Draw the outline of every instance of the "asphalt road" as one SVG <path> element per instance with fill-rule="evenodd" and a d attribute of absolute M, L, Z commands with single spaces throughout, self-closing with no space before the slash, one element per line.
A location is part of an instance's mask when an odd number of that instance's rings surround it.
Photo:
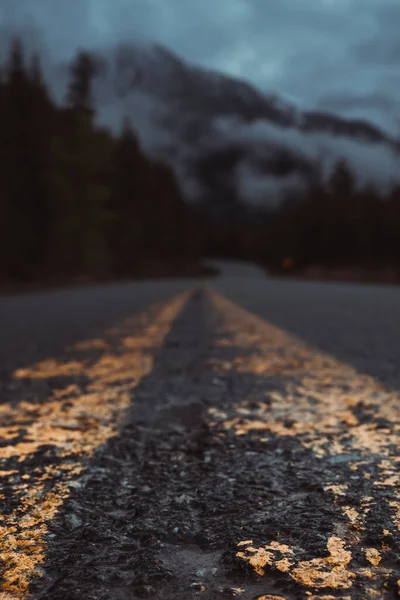
<path fill-rule="evenodd" d="M 359 370 L 379 379 L 395 389 L 399 389 L 400 383 L 400 286 L 335 283 L 322 283 L 282 280 L 267 278 L 253 267 L 246 269 L 241 265 L 228 264 L 226 268 L 222 267 L 225 276 L 216 281 L 212 287 L 246 309 L 278 327 Z"/>
<path fill-rule="evenodd" d="M 197 284 L 189 280 L 181 281 L 154 281 L 142 283 L 121 283 L 83 287 L 78 287 L 48 292 L 42 292 L 0 297 L 0 373 L 6 374 L 11 370 L 47 358 L 62 356 L 68 346 L 91 337 L 102 334 L 103 330 L 144 309 L 154 302 L 165 300 Z"/>
<path fill-rule="evenodd" d="M 348 600 L 393 600 L 400 594 L 400 508 L 399 447 L 400 425 L 398 288 L 291 282 L 270 279 L 254 267 L 224 262 L 216 280 L 117 284 L 0 299 L 1 358 L 0 414 L 0 600 L 133 600 L 150 597 L 159 600 L 239 598 L 246 600 L 315 600 L 341 598 Z"/>
<path fill-rule="evenodd" d="M 400 384 L 400 287 L 389 286 L 288 281 L 267 278 L 262 271 L 250 265 L 217 262 L 223 276 L 210 283 L 212 287 L 251 312 L 322 350 L 383 381 L 397 389 Z M 58 355 L 69 345 L 101 332 L 104 328 L 141 310 L 153 302 L 167 299 L 184 290 L 200 286 L 200 280 L 180 280 L 144 283 L 124 283 L 14 296 L 0 297 L 0 374 L 36 360 Z"/>

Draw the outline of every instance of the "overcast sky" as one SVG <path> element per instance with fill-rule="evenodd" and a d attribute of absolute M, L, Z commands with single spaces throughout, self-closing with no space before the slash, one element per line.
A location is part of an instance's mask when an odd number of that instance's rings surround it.
<path fill-rule="evenodd" d="M 6 27 L 18 25 L 28 29 L 36 27 L 43 30 L 53 58 L 66 58 L 78 45 L 102 47 L 118 41 L 145 41 L 161 43 L 193 63 L 247 79 L 267 92 L 278 93 L 304 107 L 321 108 L 350 116 L 368 118 L 379 123 L 397 136 L 400 130 L 400 0 L 0 0 L 0 20 Z"/>

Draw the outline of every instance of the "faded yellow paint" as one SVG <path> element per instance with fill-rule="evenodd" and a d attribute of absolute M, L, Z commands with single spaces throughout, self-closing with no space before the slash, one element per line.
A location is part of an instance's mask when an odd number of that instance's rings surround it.
<path fill-rule="evenodd" d="M 284 558 L 276 562 L 276 567 L 279 571 L 284 572 L 288 572 L 293 564 L 288 558 Z"/>
<path fill-rule="evenodd" d="M 284 597 L 276 595 L 269 594 L 265 594 L 267 595 L 264 595 L 257 597 L 257 600 L 286 600 Z"/>
<path fill-rule="evenodd" d="M 253 543 L 253 541 L 251 540 L 244 540 L 246 541 L 242 541 L 237 544 L 239 547 L 242 546 L 246 546 Z"/>
<path fill-rule="evenodd" d="M 113 342 L 115 347 L 99 339 L 78 344 L 78 350 L 103 350 L 103 354 L 92 364 L 84 360 L 75 360 L 64 363 L 51 359 L 15 371 L 15 379 L 45 379 L 49 377 L 85 375 L 88 381 L 87 392 L 83 394 L 77 385 L 72 384 L 61 392 L 56 390 L 47 403 L 21 402 L 17 405 L 6 403 L 0 404 L 0 438 L 11 441 L 9 445 L 0 447 L 0 461 L 17 455 L 19 464 L 44 446 L 50 446 L 55 455 L 67 459 L 60 464 L 38 467 L 19 480 L 15 471 L 0 470 L 0 475 L 13 489 L 15 498 L 20 498 L 18 506 L 9 514 L 0 515 L 0 553 L 2 576 L 0 584 L 0 600 L 19 600 L 26 597 L 30 580 L 41 573 L 40 566 L 45 559 L 48 525 L 69 493 L 70 486 L 76 482 L 83 470 L 83 461 L 116 433 L 131 399 L 130 394 L 140 379 L 151 370 L 155 354 L 169 330 L 173 321 L 187 299 L 188 294 L 182 294 L 168 304 L 156 306 L 132 320 L 113 334 L 118 336 Z M 25 430 L 22 441 L 12 444 L 19 429 Z M 139 334 L 135 345 L 135 335 L 126 336 L 131 325 Z M 49 482 L 53 486 L 48 490 Z"/>
<path fill-rule="evenodd" d="M 86 340 L 79 342 L 73 346 L 74 349 L 83 351 L 94 350 L 103 350 L 108 348 L 110 346 L 102 339 L 89 339 L 91 340 Z"/>
<path fill-rule="evenodd" d="M 345 506 L 346 507 L 342 507 L 342 509 L 344 513 L 349 519 L 352 524 L 357 524 L 357 522 L 360 517 L 360 515 L 358 511 L 353 507 Z"/>
<path fill-rule="evenodd" d="M 383 384 L 366 375 L 359 373 L 350 366 L 309 347 L 305 343 L 249 313 L 218 294 L 213 294 L 212 300 L 215 308 L 223 317 L 220 326 L 222 335 L 230 340 L 232 345 L 243 350 L 234 360 L 236 372 L 247 374 L 253 373 L 267 378 L 281 377 L 282 389 L 268 392 L 268 403 L 259 402 L 256 407 L 240 400 L 227 415 L 210 413 L 211 426 L 216 423 L 240 436 L 259 432 L 259 442 L 267 442 L 273 437 L 295 437 L 299 444 L 311 452 L 315 457 L 335 466 L 335 478 L 327 479 L 324 489 L 327 503 L 333 502 L 342 510 L 343 518 L 332 524 L 332 530 L 341 541 L 343 554 L 329 554 L 327 558 L 302 561 L 303 550 L 293 545 L 291 554 L 275 552 L 270 544 L 248 551 L 241 545 L 240 557 L 254 566 L 259 574 L 268 566 L 285 573 L 306 587 L 314 588 L 324 586 L 344 590 L 351 587 L 355 576 L 363 577 L 369 581 L 367 597 L 378 598 L 382 592 L 381 587 L 393 574 L 393 570 L 383 568 L 381 553 L 391 548 L 389 540 L 381 541 L 381 548 L 369 549 L 365 559 L 372 566 L 368 569 L 361 566 L 351 569 L 345 552 L 363 551 L 363 537 L 368 529 L 368 516 L 378 503 L 384 508 L 389 508 L 393 524 L 400 530 L 400 460 L 397 452 L 400 430 L 400 391 L 386 390 Z M 346 501 L 348 494 L 354 492 L 352 480 L 368 485 L 369 495 L 361 497 L 359 506 L 355 506 Z M 367 423 L 359 421 L 356 412 L 360 403 L 370 415 Z M 235 324 L 240 321 L 242 325 L 240 331 Z M 339 560 L 339 555 L 346 558 L 345 562 Z M 258 349 L 257 353 L 251 352 L 254 347 Z M 215 367 L 220 368 L 216 358 Z M 388 426 L 381 427 L 384 420 Z"/>
<path fill-rule="evenodd" d="M 338 596 L 326 595 L 314 595 L 309 592 L 306 592 L 307 596 L 307 600 L 337 600 Z M 341 596 L 340 599 L 343 600 L 351 600 L 351 596 Z"/>
<path fill-rule="evenodd" d="M 327 542 L 328 557 L 318 558 L 307 561 L 294 561 L 294 550 L 288 546 L 274 542 L 258 549 L 251 546 L 244 551 L 237 552 L 236 556 L 248 562 L 260 576 L 264 576 L 266 565 L 288 574 L 296 581 L 307 587 L 318 588 L 329 587 L 339 589 L 349 589 L 352 585 L 352 581 L 355 577 L 355 573 L 347 569 L 352 556 L 350 551 L 345 550 L 345 542 L 336 536 L 331 536 Z M 285 553 L 290 556 L 277 559 L 275 553 Z"/>
<path fill-rule="evenodd" d="M 264 595 L 257 597 L 257 600 L 286 600 L 284 597 L 276 595 L 271 594 L 268 594 Z"/>
<path fill-rule="evenodd" d="M 346 496 L 346 492 L 348 488 L 348 486 L 343 484 L 341 485 L 330 484 L 330 485 L 325 486 L 323 490 L 331 492 L 334 494 L 338 496 Z"/>
<path fill-rule="evenodd" d="M 252 547 L 248 547 L 245 551 L 252 554 L 248 557 L 245 552 L 239 552 L 235 555 L 239 558 L 242 558 L 248 561 L 251 566 L 253 567 L 257 574 L 263 576 L 265 571 L 265 565 L 272 565 L 273 557 L 272 553 L 263 548 L 256 549 Z"/>
<path fill-rule="evenodd" d="M 374 566 L 377 567 L 381 561 L 381 557 L 379 552 L 377 549 L 373 548 L 367 548 L 365 551 L 366 557 L 369 562 Z"/>
<path fill-rule="evenodd" d="M 393 499 L 388 502 L 388 503 L 391 508 L 393 512 L 393 519 L 398 529 L 400 530 L 400 501 L 397 499 Z"/>
<path fill-rule="evenodd" d="M 351 552 L 344 549 L 345 542 L 334 535 L 328 539 L 327 546 L 329 556 L 325 558 L 318 558 L 307 561 L 300 561 L 298 567 L 292 571 L 292 575 L 295 580 L 309 587 L 330 587 L 334 588 L 347 589 L 352 586 L 352 580 L 356 575 L 346 568 L 350 562 L 352 557 Z"/>

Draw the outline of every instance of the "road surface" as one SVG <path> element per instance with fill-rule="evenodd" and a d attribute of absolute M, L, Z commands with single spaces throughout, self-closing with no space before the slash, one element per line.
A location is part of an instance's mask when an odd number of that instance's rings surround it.
<path fill-rule="evenodd" d="M 1 357 L 0 452 L 0 600 L 21 598 L 48 599 L 219 599 L 397 599 L 400 589 L 399 410 L 400 288 L 306 283 L 273 280 L 246 265 L 224 264 L 217 280 L 120 284 L 0 299 Z"/>

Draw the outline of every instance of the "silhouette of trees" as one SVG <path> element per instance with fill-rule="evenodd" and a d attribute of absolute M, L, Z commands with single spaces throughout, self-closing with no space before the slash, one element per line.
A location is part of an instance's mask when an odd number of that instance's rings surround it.
<path fill-rule="evenodd" d="M 50 237 L 51 205 L 51 191 L 49 183 L 50 153 L 50 134 L 53 125 L 54 109 L 42 79 L 40 63 L 37 57 L 33 58 L 31 66 L 27 64 L 22 45 L 16 40 L 12 45 L 5 69 L 5 77 L 2 83 L 2 97 L 0 121 L 2 154 L 1 167 L 1 182 L 3 202 L 2 243 L 2 256 L 3 270 L 11 277 L 26 279 L 43 264 L 48 247 Z"/>
<path fill-rule="evenodd" d="M 156 257 L 163 260 L 171 259 L 181 253 L 184 247 L 190 248 L 189 209 L 183 199 L 173 171 L 166 165 L 154 162 L 145 156 L 129 123 L 125 122 L 122 132 L 115 136 L 109 131 L 96 125 L 92 93 L 93 83 L 100 66 L 90 54 L 79 50 L 70 68 L 70 77 L 64 105 L 59 107 L 51 98 L 45 83 L 38 54 L 27 57 L 21 41 L 15 39 L 0 72 L 0 140 L 2 151 L 0 163 L 0 280 L 22 281 L 82 276 L 106 276 L 113 273 L 133 275 L 136 267 L 146 257 Z"/>
<path fill-rule="evenodd" d="M 58 106 L 49 94 L 38 55 L 27 56 L 22 43 L 15 39 L 0 71 L 0 280 L 64 279 L 79 276 L 105 277 L 111 275 L 134 275 L 145 261 L 196 260 L 201 254 L 252 259 L 279 269 L 284 265 L 290 268 L 360 266 L 368 268 L 400 268 L 400 187 L 385 195 L 372 187 L 360 187 L 346 161 L 338 161 L 327 178 L 321 166 L 303 169 L 308 181 L 307 187 L 288 194 L 276 208 L 257 208 L 243 204 L 235 187 L 234 171 L 243 158 L 244 149 L 234 148 L 205 156 L 199 161 L 197 174 L 205 191 L 203 201 L 193 206 L 184 200 L 174 172 L 169 166 L 146 156 L 129 121 L 125 119 L 120 132 L 116 135 L 97 125 L 92 93 L 94 80 L 104 65 L 89 53 L 78 51 L 70 67 L 70 77 L 64 104 Z M 278 151 L 272 163 L 275 176 L 284 176 L 295 169 L 287 154 Z"/>
<path fill-rule="evenodd" d="M 400 226 L 400 193 L 398 188 L 385 195 L 381 194 L 372 186 L 360 187 L 356 185 L 356 179 L 349 167 L 344 161 L 339 161 L 334 167 L 330 176 L 326 182 L 321 175 L 310 179 L 309 185 L 304 193 L 287 199 L 270 216 L 266 225 L 266 238 L 270 239 L 268 256 L 272 265 L 279 268 L 285 256 L 292 256 L 294 268 L 302 268 L 310 266 L 336 267 L 358 266 L 370 269 L 380 269 L 386 267 L 400 268 L 400 253 L 398 241 L 398 234 Z"/>

